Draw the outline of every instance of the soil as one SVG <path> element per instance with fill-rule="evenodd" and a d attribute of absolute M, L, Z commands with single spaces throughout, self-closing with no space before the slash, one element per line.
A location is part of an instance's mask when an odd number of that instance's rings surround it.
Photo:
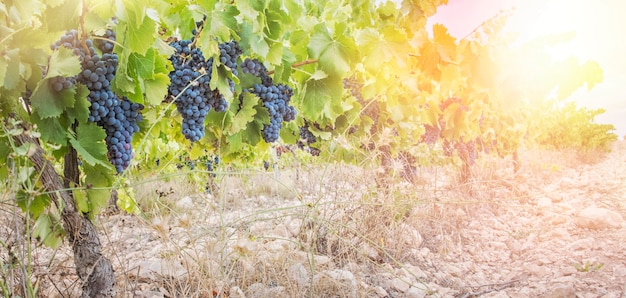
<path fill-rule="evenodd" d="M 209 194 L 194 191 L 176 181 L 137 184 L 134 189 L 143 213 L 136 215 L 121 213 L 101 215 L 97 220 L 106 254 L 114 262 L 121 295 L 127 297 L 626 297 L 626 171 L 626 141 L 618 141 L 609 154 L 596 157 L 594 163 L 584 163 L 576 154 L 539 151 L 521 152 L 522 169 L 515 174 L 508 160 L 488 160 L 475 167 L 472 180 L 464 185 L 457 181 L 453 170 L 435 167 L 418 169 L 411 184 L 390 172 L 390 185 L 376 185 L 377 169 L 366 169 L 337 164 L 309 167 L 300 166 L 274 173 L 254 172 L 218 177 L 219 193 Z M 67 244 L 58 250 L 38 248 L 34 255 L 41 297 L 74 297 L 79 295 L 80 286 L 72 266 L 72 256 Z"/>

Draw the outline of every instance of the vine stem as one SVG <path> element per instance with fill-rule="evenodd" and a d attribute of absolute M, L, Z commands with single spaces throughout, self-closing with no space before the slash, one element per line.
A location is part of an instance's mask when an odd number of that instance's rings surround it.
<path fill-rule="evenodd" d="M 320 61 L 317 59 L 307 59 L 307 60 L 299 62 L 297 62 L 291 65 L 292 68 L 295 68 L 310 64 L 318 63 Z M 275 72 L 273 69 L 272 71 L 268 71 L 267 74 L 270 75 L 274 73 Z"/>
<path fill-rule="evenodd" d="M 90 48 L 86 45 L 85 41 L 88 37 L 85 28 L 84 23 L 85 25 L 85 15 L 86 15 L 88 11 L 87 4 L 86 0 L 82 0 L 82 11 L 81 13 L 79 22 L 80 30 L 82 34 L 82 38 L 80 41 L 80 43 L 85 51 L 85 53 L 86 53 L 90 54 L 85 56 L 86 58 L 90 55 L 92 54 L 89 49 Z"/>

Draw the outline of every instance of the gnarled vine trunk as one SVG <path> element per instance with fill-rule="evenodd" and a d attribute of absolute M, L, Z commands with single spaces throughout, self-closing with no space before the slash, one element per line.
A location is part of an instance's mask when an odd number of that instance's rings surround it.
<path fill-rule="evenodd" d="M 14 136 L 15 141 L 19 145 L 27 143 L 35 144 L 37 149 L 33 155 L 29 157 L 40 176 L 41 181 L 54 203 L 61 211 L 63 226 L 66 231 L 73 250 L 76 269 L 79 277 L 83 281 L 82 292 L 82 297 L 115 297 L 117 293 L 116 282 L 112 264 L 102 253 L 102 248 L 96 228 L 90 220 L 82 215 L 76 208 L 71 192 L 64 185 L 61 178 L 52 165 L 44 156 L 44 151 L 34 138 L 24 135 Z M 70 169 L 65 174 L 72 180 L 78 178 L 78 174 Z"/>

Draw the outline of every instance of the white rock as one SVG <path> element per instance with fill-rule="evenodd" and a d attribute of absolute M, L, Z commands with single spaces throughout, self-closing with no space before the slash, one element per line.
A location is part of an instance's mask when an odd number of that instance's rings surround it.
<path fill-rule="evenodd" d="M 547 298 L 564 298 L 577 297 L 576 293 L 573 287 L 571 286 L 566 285 L 562 284 L 558 284 L 554 286 L 547 292 L 548 293 L 542 297 Z"/>
<path fill-rule="evenodd" d="M 550 198 L 544 197 L 542 197 L 537 200 L 537 206 L 540 207 L 548 207 L 552 205 L 552 200 Z"/>
<path fill-rule="evenodd" d="M 133 297 L 142 298 L 158 298 L 165 297 L 165 295 L 163 293 L 155 291 L 136 291 L 133 293 Z"/>
<path fill-rule="evenodd" d="M 331 258 L 327 256 L 321 255 L 315 255 L 314 258 L 314 262 L 316 266 L 332 265 Z"/>
<path fill-rule="evenodd" d="M 595 244 L 595 239 L 590 237 L 589 238 L 585 238 L 577 240 L 567 245 L 565 250 L 568 251 L 589 250 L 594 248 Z"/>
<path fill-rule="evenodd" d="M 605 208 L 593 207 L 588 207 L 580 212 L 576 218 L 575 223 L 579 226 L 585 228 L 594 229 L 615 228 L 619 228 L 624 220 L 620 214 Z"/>
<path fill-rule="evenodd" d="M 337 269 L 332 270 L 328 270 L 318 273 L 313 277 L 314 295 L 318 297 L 331 295 L 335 296 L 336 295 L 340 297 L 358 297 L 358 285 L 354 274 L 348 271 Z"/>
<path fill-rule="evenodd" d="M 177 208 L 184 209 L 190 209 L 194 208 L 194 204 L 192 198 L 189 196 L 185 196 L 176 202 L 175 205 Z"/>
<path fill-rule="evenodd" d="M 152 260 L 147 260 L 141 261 L 137 263 L 130 267 L 129 273 L 132 274 L 141 279 L 153 280 L 158 277 L 173 278 L 179 278 L 186 274 L 187 272 L 185 268 L 177 262 L 169 260 L 157 259 Z"/>
<path fill-rule="evenodd" d="M 229 291 L 230 296 L 228 297 L 235 298 L 246 298 L 246 297 L 244 293 L 238 286 L 233 286 L 235 287 L 231 287 Z"/>
<path fill-rule="evenodd" d="M 411 285 L 407 282 L 406 278 L 402 279 L 396 277 L 391 280 L 391 287 L 396 290 L 403 293 L 407 292 L 410 289 Z"/>
<path fill-rule="evenodd" d="M 409 298 L 422 298 L 426 296 L 427 295 L 427 291 L 424 289 L 419 288 L 412 286 L 406 292 L 404 297 Z"/>
<path fill-rule="evenodd" d="M 261 283 L 255 283 L 247 287 L 245 293 L 247 298 L 261 298 L 265 297 L 264 294 L 265 294 L 266 286 Z"/>
<path fill-rule="evenodd" d="M 419 281 L 422 281 L 426 279 L 427 278 L 427 274 L 423 271 L 419 267 L 408 264 L 406 264 L 405 267 L 409 273 L 410 274 Z"/>
<path fill-rule="evenodd" d="M 389 295 L 387 291 L 383 288 L 380 286 L 376 286 L 374 289 L 374 290 L 376 294 L 379 298 L 384 298 L 389 297 Z"/>
<path fill-rule="evenodd" d="M 272 234 L 280 238 L 288 238 L 292 236 L 289 230 L 286 225 L 281 223 L 282 224 L 279 224 L 273 229 Z"/>
<path fill-rule="evenodd" d="M 373 248 L 372 246 L 367 243 L 362 243 L 360 248 L 359 251 L 370 259 L 375 261 L 380 259 L 380 256 L 377 249 Z"/>
<path fill-rule="evenodd" d="M 615 277 L 622 277 L 620 278 L 626 277 L 626 267 L 622 265 L 618 265 L 620 266 L 616 266 L 613 271 L 614 272 L 613 275 Z"/>
<path fill-rule="evenodd" d="M 504 291 L 497 291 L 499 292 L 494 292 L 483 295 L 484 297 L 495 298 L 510 298 L 510 296 Z"/>
<path fill-rule="evenodd" d="M 286 288 L 283 286 L 276 286 L 274 287 L 270 287 L 265 289 L 263 298 L 264 297 L 287 297 Z"/>
<path fill-rule="evenodd" d="M 292 219 L 286 224 L 287 226 L 287 228 L 293 237 L 297 236 L 300 232 L 302 223 L 302 219 L 299 219 L 295 218 L 297 219 Z"/>
<path fill-rule="evenodd" d="M 306 269 L 303 265 L 302 263 L 298 263 L 289 267 L 287 272 L 288 274 L 288 278 L 292 281 L 296 282 L 299 285 L 304 285 L 309 283 L 309 274 Z"/>

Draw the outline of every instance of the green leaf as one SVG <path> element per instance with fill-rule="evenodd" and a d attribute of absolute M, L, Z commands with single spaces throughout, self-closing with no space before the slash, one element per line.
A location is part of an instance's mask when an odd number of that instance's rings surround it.
<path fill-rule="evenodd" d="M 280 43 L 274 43 L 270 48 L 270 49 L 266 57 L 266 61 L 273 64 L 280 64 L 283 57 L 283 45 Z"/>
<path fill-rule="evenodd" d="M 39 238 L 41 242 L 48 247 L 55 249 L 59 247 L 62 243 L 63 235 L 63 231 L 60 226 L 57 219 L 48 214 L 41 214 L 35 223 L 32 233 L 34 238 Z"/>
<path fill-rule="evenodd" d="M 66 111 L 69 119 L 69 123 L 73 123 L 76 119 L 80 123 L 84 123 L 88 121 L 89 113 L 90 102 L 88 101 L 87 97 L 90 91 L 85 86 L 81 84 L 82 85 L 77 85 L 77 91 L 75 97 L 75 102 L 74 106 Z"/>
<path fill-rule="evenodd" d="M 46 78 L 51 78 L 59 76 L 66 77 L 72 77 L 78 75 L 81 71 L 81 65 L 78 57 L 73 54 L 72 50 L 68 49 L 64 47 L 60 47 L 58 50 L 54 51 L 50 58 L 49 66 L 47 71 Z"/>
<path fill-rule="evenodd" d="M 332 120 L 336 119 L 337 115 L 332 112 L 331 105 L 333 100 L 337 101 L 341 101 L 341 96 L 343 92 L 343 87 L 340 79 L 332 76 L 327 76 L 322 72 L 316 72 L 306 83 L 304 91 L 300 97 L 301 102 L 300 105 L 302 114 L 306 119 L 319 120 L 323 117 Z"/>
<path fill-rule="evenodd" d="M 350 71 L 350 62 L 352 58 L 356 56 L 356 47 L 353 41 L 346 36 L 331 36 L 327 27 L 323 24 L 318 24 L 315 28 L 315 32 L 309 41 L 308 48 L 309 52 L 312 57 L 320 60 L 319 64 L 322 69 L 329 73 L 336 74 L 343 77 L 346 73 Z"/>
<path fill-rule="evenodd" d="M 229 135 L 226 137 L 227 143 L 227 145 L 223 152 L 225 155 L 229 155 L 232 153 L 236 153 L 241 152 L 241 151 L 243 147 L 243 143 L 242 139 L 245 132 L 241 132 L 233 135 Z M 257 140 L 257 144 L 259 140 L 259 138 L 258 137 Z"/>
<path fill-rule="evenodd" d="M 300 139 L 299 128 L 295 122 L 291 121 L 292 122 L 283 123 L 283 127 L 280 131 L 280 139 L 287 144 L 294 144 Z"/>
<path fill-rule="evenodd" d="M 150 105 L 158 105 L 162 103 L 168 93 L 168 87 L 170 80 L 167 74 L 158 73 L 153 76 L 153 79 L 146 80 L 144 81 L 145 93 L 145 102 Z"/>
<path fill-rule="evenodd" d="M 85 214 L 90 212 L 90 208 L 88 200 L 85 191 L 78 189 L 80 190 L 74 190 L 73 193 L 73 197 L 78 211 Z"/>
<path fill-rule="evenodd" d="M 99 164 L 110 168 L 106 155 L 107 149 L 104 141 L 106 134 L 104 130 L 94 123 L 87 122 L 78 126 L 76 132 L 76 139 L 72 134 L 67 133 L 70 142 L 82 159 L 88 164 L 93 166 Z"/>
<path fill-rule="evenodd" d="M 49 195 L 42 195 L 34 196 L 21 189 L 17 192 L 16 197 L 16 201 L 18 205 L 22 210 L 24 212 L 29 212 L 35 218 L 39 217 L 42 212 L 49 206 L 51 201 Z"/>
<path fill-rule="evenodd" d="M 257 112 L 254 107 L 258 104 L 258 97 L 246 91 L 243 95 L 242 103 L 240 103 L 240 109 L 233 117 L 231 125 L 228 127 L 227 132 L 230 135 L 236 134 L 238 132 L 246 128 L 248 123 L 254 120 L 254 118 Z"/>
<path fill-rule="evenodd" d="M 157 26 L 156 22 L 145 14 L 145 2 L 136 0 L 134 1 L 127 1 L 125 8 L 126 18 L 125 22 L 119 22 L 116 32 L 117 34 L 117 39 L 123 44 L 127 46 L 129 51 L 144 55 L 152 46 L 155 40 Z"/>
<path fill-rule="evenodd" d="M 58 118 L 60 117 L 42 119 L 36 111 L 31 116 L 31 121 L 37 125 L 38 129 L 41 134 L 41 139 L 46 142 L 59 145 L 65 146 L 67 143 L 66 131 L 67 131 L 69 125 L 66 123 L 61 123 L 61 121 L 65 122 L 65 118 Z"/>
<path fill-rule="evenodd" d="M 155 62 L 156 58 L 154 49 L 149 49 L 146 53 L 146 55 L 142 55 L 137 53 L 132 53 L 129 57 L 129 69 L 132 69 L 138 77 L 141 77 L 145 79 L 149 79 L 153 78 Z"/>
<path fill-rule="evenodd" d="M 43 119 L 60 116 L 63 112 L 65 110 L 73 107 L 75 102 L 76 88 L 64 89 L 60 92 L 56 92 L 49 83 L 50 78 L 46 78 L 39 82 L 31 97 L 31 103 L 34 111 L 38 113 L 41 117 Z"/>
<path fill-rule="evenodd" d="M 106 206 L 110 197 L 110 189 L 113 180 L 111 175 L 106 174 L 111 172 L 109 168 L 99 165 L 92 166 L 87 164 L 84 164 L 85 183 L 89 207 L 91 214 L 97 214 L 100 209 Z"/>
<path fill-rule="evenodd" d="M 4 55 L 0 55 L 0 82 L 4 83 L 6 77 L 7 71 L 9 64 L 10 61 L 7 61 L 7 59 Z"/>
<path fill-rule="evenodd" d="M 76 28 L 76 26 L 79 22 L 80 10 L 79 8 L 81 7 L 80 0 L 65 0 L 59 6 L 59 1 L 54 1 L 53 5 L 49 6 L 45 11 L 44 17 L 48 32 L 62 31 L 67 30 L 72 28 Z"/>
<path fill-rule="evenodd" d="M 20 73 L 20 49 L 14 49 L 6 51 L 5 55 L 7 60 L 6 73 L 4 73 L 4 82 L 3 87 L 8 90 L 15 89 L 18 85 L 18 84 L 22 77 Z"/>
<path fill-rule="evenodd" d="M 221 2 L 209 7 L 205 7 L 208 11 L 212 11 L 207 16 L 206 24 L 204 30 L 208 30 L 208 34 L 217 38 L 221 41 L 227 41 L 231 39 L 231 35 L 237 36 L 237 22 L 235 18 L 239 13 L 235 5 L 226 4 Z"/>

